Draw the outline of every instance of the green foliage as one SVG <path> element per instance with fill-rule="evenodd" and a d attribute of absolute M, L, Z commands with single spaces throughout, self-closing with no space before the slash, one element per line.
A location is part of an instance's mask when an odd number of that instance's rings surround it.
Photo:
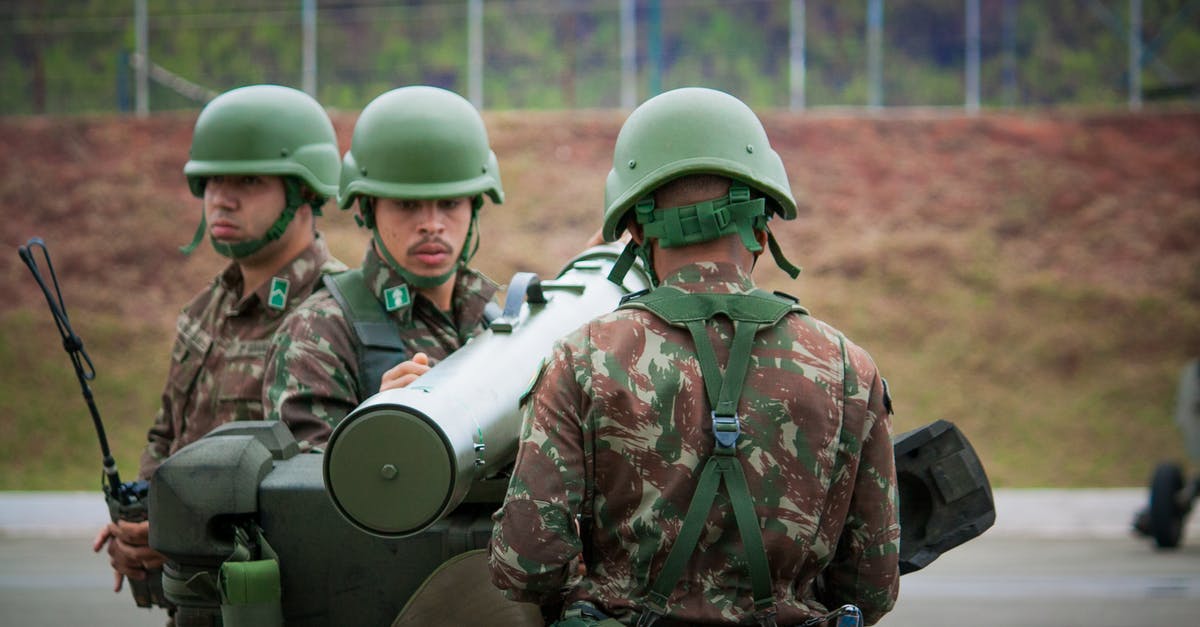
<path fill-rule="evenodd" d="M 991 105 L 1122 104 L 1127 97 L 1128 52 L 1126 3 L 1070 0 L 1063 2 L 981 2 L 981 59 L 984 102 Z M 620 95 L 620 39 L 618 3 L 608 0 L 488 0 L 484 1 L 484 103 L 497 108 L 616 107 Z M 0 113 L 79 113 L 133 106 L 133 73 L 125 61 L 134 47 L 132 4 L 96 0 L 16 0 L 0 10 L 0 45 L 6 53 L 0 63 L 8 87 L 0 97 Z M 758 107 L 784 106 L 789 100 L 790 3 L 786 0 L 640 0 L 637 4 L 638 99 L 651 95 L 652 75 L 661 67 L 661 90 L 686 85 L 706 85 L 731 91 Z M 318 7 L 318 80 L 320 100 L 333 108 L 358 109 L 383 91 L 406 84 L 430 84 L 467 92 L 467 2 L 377 3 L 363 0 Z M 299 86 L 302 77 L 300 3 L 275 0 L 189 0 L 182 2 L 149 2 L 149 54 L 153 62 L 188 80 L 216 91 L 259 81 Z M 884 3 L 884 105 L 959 105 L 963 100 L 965 4 L 960 0 L 890 0 Z M 810 2 L 806 4 L 806 98 L 809 105 L 859 106 L 867 101 L 866 2 Z M 1199 81 L 1200 22 L 1187 0 L 1143 2 L 1144 82 L 1147 88 Z M 194 108 L 199 104 L 160 86 L 152 94 L 152 109 Z M 651 2 L 660 5 L 661 31 L 652 31 Z"/>

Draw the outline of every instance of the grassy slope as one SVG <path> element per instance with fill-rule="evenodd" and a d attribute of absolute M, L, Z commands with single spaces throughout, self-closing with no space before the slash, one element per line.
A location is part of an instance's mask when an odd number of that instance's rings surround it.
<path fill-rule="evenodd" d="M 799 282 L 789 283 L 767 262 L 758 272 L 759 281 L 790 292 L 872 352 L 888 377 L 896 398 L 898 431 L 942 417 L 957 422 L 974 441 L 996 486 L 1141 485 L 1158 459 L 1184 457 L 1171 416 L 1179 368 L 1200 349 L 1200 114 L 1160 112 L 1138 116 L 1100 114 L 998 115 L 975 119 L 926 115 L 874 118 L 766 113 L 764 120 L 810 210 L 799 221 L 774 226 L 790 257 L 806 268 Z M 92 355 L 99 375 L 93 386 L 121 467 L 131 477 L 161 388 L 174 313 L 223 263 L 207 250 L 185 261 L 177 252 L 200 216 L 181 178 L 193 116 L 169 115 L 142 121 L 104 117 L 0 119 L 2 233 L 0 324 L 0 489 L 92 488 L 97 484 L 98 454 L 87 412 L 40 295 L 12 249 L 36 234 L 50 244 L 73 322 Z M 500 281 L 520 269 L 552 274 L 598 226 L 609 155 L 622 115 L 613 112 L 489 114 L 488 121 L 510 202 L 485 210 L 479 267 Z M 336 253 L 353 264 L 359 261 L 365 237 L 332 208 L 322 224 Z M 348 142 L 354 116 L 336 115 L 339 136 Z"/>

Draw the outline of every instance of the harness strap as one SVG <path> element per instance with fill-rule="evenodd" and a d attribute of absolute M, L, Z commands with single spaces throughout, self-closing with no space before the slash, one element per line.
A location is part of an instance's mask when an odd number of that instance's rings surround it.
<path fill-rule="evenodd" d="M 355 335 L 359 349 L 358 353 L 360 389 L 363 399 L 378 392 L 381 376 L 390 368 L 408 358 L 408 351 L 401 338 L 395 323 L 369 288 L 362 270 L 359 268 L 340 273 L 323 275 L 323 282 L 346 315 Z"/>
<path fill-rule="evenodd" d="M 750 572 L 756 620 L 763 626 L 774 626 L 775 602 L 766 552 L 753 501 L 737 452 L 740 425 L 736 412 L 749 364 L 754 338 L 759 330 L 775 325 L 789 312 L 805 310 L 794 303 L 759 291 L 749 294 L 689 294 L 673 288 L 661 288 L 621 306 L 645 309 L 674 325 L 687 327 L 694 340 L 707 396 L 711 406 L 715 444 L 712 456 L 706 461 L 679 534 L 645 600 L 646 609 L 639 617 L 637 626 L 649 627 L 666 614 L 668 599 L 696 547 L 720 485 L 724 482 L 745 549 L 747 565 Z M 707 320 L 723 313 L 733 321 L 734 334 L 726 370 L 722 373 L 707 331 Z"/>

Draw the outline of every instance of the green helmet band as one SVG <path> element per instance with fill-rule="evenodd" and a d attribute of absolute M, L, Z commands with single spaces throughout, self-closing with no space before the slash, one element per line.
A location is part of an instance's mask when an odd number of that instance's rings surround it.
<path fill-rule="evenodd" d="M 311 206 L 314 216 L 322 215 L 320 208 L 325 199 L 319 196 L 309 200 L 305 198 L 301 181 L 294 177 L 283 177 L 285 191 L 285 206 L 280 215 L 268 229 L 262 238 L 234 243 L 221 242 L 210 236 L 210 242 L 216 252 L 228 258 L 239 259 L 252 255 L 271 242 L 279 239 L 283 235 L 295 216 L 296 210 L 306 203 Z M 206 217 L 202 208 L 201 220 L 191 242 L 179 249 L 186 255 L 190 255 L 198 246 L 206 229 Z"/>
<path fill-rule="evenodd" d="M 635 205 L 635 215 L 637 222 L 642 226 L 646 239 L 657 239 L 663 248 L 673 248 L 712 240 L 736 232 L 747 249 L 752 252 L 760 252 L 762 248 L 753 233 L 766 227 L 765 198 L 751 199 L 749 187 L 733 185 L 727 196 L 686 206 L 656 209 L 653 198 L 643 199 Z"/>
<path fill-rule="evenodd" d="M 746 249 L 753 253 L 761 252 L 762 248 L 754 234 L 760 230 L 767 232 L 770 251 L 778 266 L 794 279 L 801 270 L 785 258 L 777 241 L 767 225 L 768 217 L 764 198 L 751 199 L 749 187 L 734 184 L 725 197 L 685 206 L 655 209 L 653 198 L 644 199 L 635 204 L 634 214 L 638 223 L 642 226 L 646 244 L 640 245 L 630 240 L 610 272 L 609 280 L 620 284 L 635 258 L 641 259 L 654 285 L 660 280 L 654 270 L 648 242 L 653 239 L 663 248 L 673 248 L 695 244 L 737 233 Z"/>

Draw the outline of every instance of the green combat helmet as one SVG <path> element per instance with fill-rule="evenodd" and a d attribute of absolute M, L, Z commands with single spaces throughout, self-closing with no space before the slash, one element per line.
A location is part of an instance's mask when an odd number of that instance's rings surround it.
<path fill-rule="evenodd" d="M 336 135 L 329 117 L 320 104 L 302 91 L 277 85 L 253 85 L 235 89 L 219 95 L 204 107 L 196 121 L 189 159 L 183 169 L 193 196 L 202 198 L 208 177 L 222 175 L 272 175 L 284 177 L 287 202 L 280 216 L 261 239 L 231 244 L 210 240 L 219 254 L 236 259 L 252 254 L 283 234 L 298 208 L 307 202 L 318 216 L 324 200 L 336 195 L 340 163 Z M 206 226 L 202 213 L 202 221 L 191 244 L 182 250 L 189 254 L 198 245 Z M 313 191 L 317 197 L 306 199 L 302 185 Z"/>
<path fill-rule="evenodd" d="M 439 286 L 469 261 L 478 247 L 477 216 L 485 193 L 497 205 L 504 201 L 497 158 L 490 147 L 487 132 L 479 112 L 465 99 L 451 91 L 429 86 L 409 86 L 387 92 L 377 97 L 364 108 L 355 126 L 351 148 L 344 157 L 338 199 L 340 208 L 348 209 L 358 200 L 362 226 L 371 229 L 379 252 L 394 270 L 413 286 L 424 288 Z M 471 221 L 458 266 L 443 276 L 421 277 L 406 271 L 387 250 L 374 223 L 372 198 L 438 199 L 465 196 L 473 198 Z"/>
<path fill-rule="evenodd" d="M 643 103 L 626 120 L 616 140 L 612 168 L 606 180 L 603 237 L 608 243 L 617 240 L 627 227 L 631 211 L 649 239 L 655 239 L 665 248 L 696 244 L 736 232 L 751 253 L 763 250 L 753 234 L 758 230 L 766 230 L 774 261 L 794 279 L 800 270 L 785 259 L 766 222 L 776 213 L 788 221 L 796 217 L 797 209 L 782 161 L 770 144 L 761 122 L 747 105 L 727 93 L 705 88 L 683 88 L 666 92 Z M 728 197 L 684 207 L 654 207 L 653 190 L 678 177 L 701 173 L 725 176 L 733 180 Z M 641 257 L 653 277 L 648 247 L 629 242 L 610 279 L 619 281 L 636 257 Z M 766 197 L 751 199 L 752 190 Z"/>

